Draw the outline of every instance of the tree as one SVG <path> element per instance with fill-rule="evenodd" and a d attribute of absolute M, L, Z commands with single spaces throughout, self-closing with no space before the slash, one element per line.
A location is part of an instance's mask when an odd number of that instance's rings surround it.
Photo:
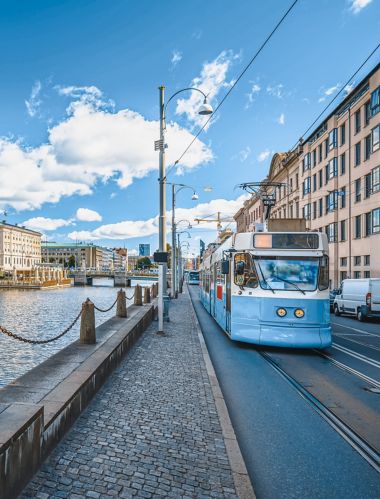
<path fill-rule="evenodd" d="M 76 266 L 76 260 L 74 255 L 71 255 L 68 260 L 68 267 L 70 267 L 71 268 Z"/>
<path fill-rule="evenodd" d="M 152 266 L 152 263 L 149 257 L 145 256 L 138 259 L 137 264 L 138 269 L 142 269 L 149 268 Z"/>

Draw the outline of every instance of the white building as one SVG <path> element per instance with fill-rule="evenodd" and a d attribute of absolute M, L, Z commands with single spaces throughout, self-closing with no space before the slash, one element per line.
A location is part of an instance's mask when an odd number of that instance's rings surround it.
<path fill-rule="evenodd" d="M 35 266 L 41 263 L 41 240 L 42 234 L 38 232 L 28 229 L 22 226 L 8 224 L 4 221 L 0 223 L 0 271 L 26 270 L 30 270 Z"/>

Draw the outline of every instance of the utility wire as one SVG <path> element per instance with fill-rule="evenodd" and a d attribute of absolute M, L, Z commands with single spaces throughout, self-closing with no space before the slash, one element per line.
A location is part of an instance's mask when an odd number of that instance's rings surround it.
<path fill-rule="evenodd" d="M 380 42 L 375 48 L 358 68 L 347 81 L 340 90 L 330 101 L 319 114 L 317 117 L 302 135 L 301 135 L 300 139 L 304 139 L 303 138 L 317 122 L 324 113 L 346 88 L 353 79 L 368 61 L 380 47 Z M 298 145 L 299 141 L 297 141 L 294 146 L 290 150 L 292 151 Z"/>
<path fill-rule="evenodd" d="M 292 4 L 288 9 L 256 52 L 249 62 L 245 67 L 228 91 L 224 96 L 220 103 L 218 104 L 213 113 L 206 121 L 183 152 L 180 156 L 174 163 L 172 166 L 173 167 L 178 164 L 191 147 L 201 133 L 205 128 L 215 114 L 220 108 L 228 97 L 237 84 L 244 75 L 267 44 L 280 26 L 295 6 L 299 0 L 294 0 Z"/>

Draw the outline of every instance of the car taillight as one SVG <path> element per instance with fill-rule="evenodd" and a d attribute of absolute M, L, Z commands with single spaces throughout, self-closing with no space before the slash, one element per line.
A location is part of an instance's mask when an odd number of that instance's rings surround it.
<path fill-rule="evenodd" d="M 370 292 L 366 294 L 366 304 L 370 310 L 371 308 L 371 294 Z"/>

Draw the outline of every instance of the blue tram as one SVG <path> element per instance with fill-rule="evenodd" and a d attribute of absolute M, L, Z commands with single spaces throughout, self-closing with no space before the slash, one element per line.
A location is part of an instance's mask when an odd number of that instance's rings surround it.
<path fill-rule="evenodd" d="M 193 285 L 199 285 L 199 271 L 194 271 L 192 270 L 188 272 L 187 280 L 188 278 L 188 284 Z"/>
<path fill-rule="evenodd" d="M 236 233 L 205 257 L 200 269 L 200 294 L 203 305 L 228 335 L 231 339 L 260 345 L 307 348 L 325 348 L 331 345 L 331 334 L 329 300 L 329 279 L 328 244 L 326 235 L 318 232 L 297 233 L 263 232 L 253 233 Z"/>

